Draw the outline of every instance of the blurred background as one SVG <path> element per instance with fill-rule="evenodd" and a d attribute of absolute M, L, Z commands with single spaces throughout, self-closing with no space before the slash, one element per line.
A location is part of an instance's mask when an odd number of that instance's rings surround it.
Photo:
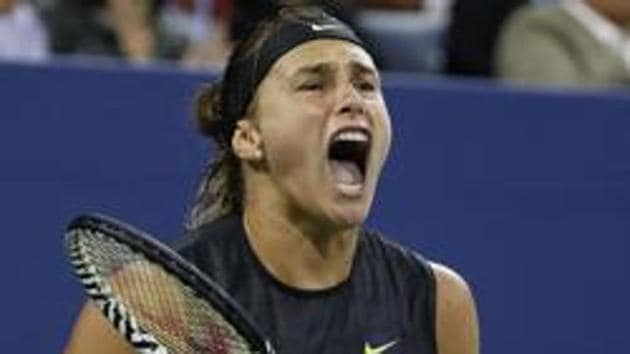
<path fill-rule="evenodd" d="M 384 76 L 384 89 L 394 125 L 394 145 L 369 222 L 399 241 L 459 270 L 470 281 L 479 305 L 483 354 L 569 353 L 574 354 L 626 354 L 630 312 L 630 153 L 630 0 L 350 0 L 324 2 L 330 11 L 350 23 L 367 41 Z M 112 214 L 170 241 L 182 236 L 185 213 L 212 148 L 193 129 L 192 100 L 201 83 L 217 79 L 234 44 L 272 7 L 271 0 L 0 0 L 0 210 L 5 233 L 0 259 L 5 320 L 0 326 L 0 347 L 3 351 L 31 353 L 60 352 L 84 298 L 66 263 L 61 243 L 64 224 L 78 212 L 97 211 Z"/>
<path fill-rule="evenodd" d="M 582 86 L 625 86 L 630 79 L 630 46 L 628 36 L 630 25 L 630 2 L 623 0 L 344 0 L 322 1 L 323 5 L 336 15 L 353 25 L 369 42 L 380 67 L 388 71 L 401 71 L 444 76 L 490 78 L 519 83 L 542 83 Z M 135 64 L 162 63 L 167 62 L 179 67 L 221 70 L 232 47 L 251 27 L 254 22 L 270 11 L 273 0 L 0 0 L 0 60 L 40 62 L 62 58 L 92 62 L 104 58 L 118 58 Z"/>

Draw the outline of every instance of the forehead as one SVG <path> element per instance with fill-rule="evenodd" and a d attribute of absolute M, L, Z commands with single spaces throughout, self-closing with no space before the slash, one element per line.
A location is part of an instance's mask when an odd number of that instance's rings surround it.
<path fill-rule="evenodd" d="M 335 66 L 346 67 L 354 65 L 359 65 L 372 71 L 377 72 L 373 59 L 363 48 L 349 41 L 332 39 L 318 39 L 301 44 L 292 49 L 279 59 L 273 66 L 270 72 L 270 75 L 291 76 L 297 73 L 303 68 L 320 64 L 331 64 Z"/>

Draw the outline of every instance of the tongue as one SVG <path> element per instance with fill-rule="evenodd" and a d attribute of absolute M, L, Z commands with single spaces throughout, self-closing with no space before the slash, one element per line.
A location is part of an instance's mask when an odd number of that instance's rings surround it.
<path fill-rule="evenodd" d="M 360 185 L 363 181 L 363 177 L 356 163 L 349 161 L 334 160 L 330 160 L 330 164 L 332 172 L 333 178 L 337 183 L 349 185 Z"/>

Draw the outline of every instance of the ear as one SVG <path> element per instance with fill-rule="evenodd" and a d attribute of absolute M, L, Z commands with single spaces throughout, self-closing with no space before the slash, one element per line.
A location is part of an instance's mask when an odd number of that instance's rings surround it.
<path fill-rule="evenodd" d="M 245 161 L 256 162 L 263 160 L 263 147 L 262 136 L 258 128 L 252 120 L 248 119 L 238 120 L 231 142 L 233 151 L 238 158 Z"/>

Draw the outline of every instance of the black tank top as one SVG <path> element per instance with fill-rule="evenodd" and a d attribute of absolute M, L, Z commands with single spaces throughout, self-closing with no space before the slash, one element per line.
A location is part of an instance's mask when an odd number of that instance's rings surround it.
<path fill-rule="evenodd" d="M 429 264 L 419 255 L 385 239 L 375 232 L 362 231 L 350 277 L 339 285 L 324 290 L 306 291 L 290 287 L 277 280 L 264 268 L 251 249 L 247 240 L 240 216 L 229 216 L 202 227 L 193 232 L 176 247 L 180 253 L 221 285 L 247 312 L 270 339 L 279 354 L 436 354 L 435 333 L 435 281 Z"/>

